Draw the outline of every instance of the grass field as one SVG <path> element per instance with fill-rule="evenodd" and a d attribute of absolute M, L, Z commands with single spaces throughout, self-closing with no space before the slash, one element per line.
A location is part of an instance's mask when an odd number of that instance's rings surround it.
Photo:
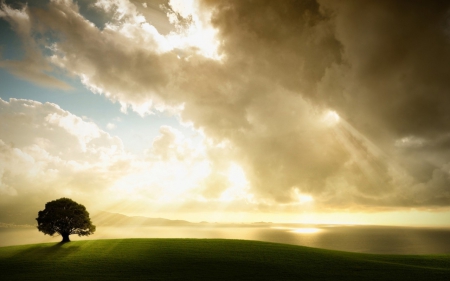
<path fill-rule="evenodd" d="M 434 280 L 450 280 L 450 255 L 433 255 L 413 256 L 361 254 L 326 250 L 291 245 L 252 241 L 213 239 L 121 239 L 119 240 L 97 240 L 72 242 L 64 244 L 40 244 L 5 247 L 0 247 L 0 280 L 214 280 Z"/>

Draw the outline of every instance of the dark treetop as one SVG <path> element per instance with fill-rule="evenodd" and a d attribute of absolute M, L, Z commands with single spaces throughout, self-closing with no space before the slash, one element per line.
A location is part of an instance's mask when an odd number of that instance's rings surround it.
<path fill-rule="evenodd" d="M 69 235 L 76 234 L 80 236 L 87 236 L 94 233 L 96 228 L 92 223 L 89 217 L 89 214 L 84 206 L 68 198 L 61 198 L 47 203 L 44 210 L 38 212 L 38 218 L 36 218 L 38 225 L 37 227 L 39 231 L 52 236 L 56 233 L 62 236 L 63 238 L 62 242 L 70 242 Z"/>

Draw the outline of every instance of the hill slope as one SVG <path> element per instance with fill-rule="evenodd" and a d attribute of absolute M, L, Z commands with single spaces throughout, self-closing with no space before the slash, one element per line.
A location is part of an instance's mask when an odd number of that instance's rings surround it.
<path fill-rule="evenodd" d="M 289 245 L 253 241 L 209 239 L 122 239 L 118 240 L 98 240 L 71 242 L 64 244 L 40 244 L 6 247 L 0 248 L 0 279 L 5 280 L 123 280 L 127 279 L 132 280 L 414 280 L 450 280 L 450 255 L 420 256 L 406 256 L 359 254 L 318 249 Z"/>

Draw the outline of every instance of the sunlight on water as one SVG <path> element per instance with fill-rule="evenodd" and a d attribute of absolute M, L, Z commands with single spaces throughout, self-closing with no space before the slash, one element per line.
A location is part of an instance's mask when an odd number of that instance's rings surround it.
<path fill-rule="evenodd" d="M 322 231 L 321 229 L 317 228 L 296 228 L 289 232 L 303 234 L 315 234 Z"/>
<path fill-rule="evenodd" d="M 305 234 L 315 234 L 321 232 L 322 230 L 321 228 L 311 227 L 302 227 L 298 228 L 286 227 L 282 227 L 276 226 L 278 227 L 270 227 L 273 229 L 284 230 L 292 233 Z"/>

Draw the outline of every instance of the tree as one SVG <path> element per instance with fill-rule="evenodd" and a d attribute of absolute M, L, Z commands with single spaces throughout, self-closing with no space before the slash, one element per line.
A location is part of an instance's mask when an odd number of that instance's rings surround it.
<path fill-rule="evenodd" d="M 70 242 L 69 235 L 76 234 L 80 236 L 87 236 L 95 232 L 96 228 L 92 223 L 89 217 L 89 214 L 84 206 L 68 198 L 62 198 L 46 203 L 44 210 L 38 212 L 38 218 L 36 218 L 38 225 L 37 227 L 39 231 L 52 236 L 57 233 L 63 237 L 62 242 Z"/>

